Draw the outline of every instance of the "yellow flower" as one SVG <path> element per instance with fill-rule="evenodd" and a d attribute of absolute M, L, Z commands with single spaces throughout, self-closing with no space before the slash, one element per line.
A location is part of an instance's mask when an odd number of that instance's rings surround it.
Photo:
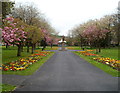
<path fill-rule="evenodd" d="M 109 62 L 106 62 L 106 64 L 109 64 Z"/>

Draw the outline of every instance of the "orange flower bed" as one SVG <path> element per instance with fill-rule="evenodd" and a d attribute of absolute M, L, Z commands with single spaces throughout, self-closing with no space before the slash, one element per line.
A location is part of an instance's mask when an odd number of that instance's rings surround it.
<path fill-rule="evenodd" d="M 24 70 L 34 63 L 38 61 L 44 57 L 50 54 L 51 53 L 53 52 L 45 51 L 40 52 L 42 51 L 35 51 L 39 53 L 33 54 L 31 56 L 24 58 L 20 59 L 16 61 L 5 64 L 3 64 L 0 66 L 0 70 L 6 71 L 10 70 L 11 71 L 19 71 L 17 70 L 21 71 L 19 70 Z"/>
<path fill-rule="evenodd" d="M 89 50 L 85 51 L 79 51 L 77 52 L 83 54 L 81 55 L 90 56 L 99 56 L 96 54 L 94 54 L 87 52 Z M 90 51 L 92 51 L 91 49 Z"/>
<path fill-rule="evenodd" d="M 70 50 L 74 50 L 74 48 L 72 47 L 65 47 Z"/>
<path fill-rule="evenodd" d="M 47 56 L 45 54 L 41 53 L 37 54 L 33 54 L 35 55 L 44 56 Z"/>

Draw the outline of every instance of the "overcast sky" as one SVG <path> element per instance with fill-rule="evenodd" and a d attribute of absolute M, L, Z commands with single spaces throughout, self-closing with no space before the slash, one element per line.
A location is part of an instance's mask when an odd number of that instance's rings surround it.
<path fill-rule="evenodd" d="M 117 10 L 119 0 L 12 0 L 15 1 L 17 3 L 34 3 L 35 6 L 43 13 L 44 13 L 47 18 L 51 24 L 56 30 L 60 32 L 59 34 L 62 35 L 67 35 L 68 31 L 69 30 L 73 28 L 73 27 L 77 25 L 85 22 L 91 19 L 96 19 L 103 17 L 105 15 L 115 13 Z"/>

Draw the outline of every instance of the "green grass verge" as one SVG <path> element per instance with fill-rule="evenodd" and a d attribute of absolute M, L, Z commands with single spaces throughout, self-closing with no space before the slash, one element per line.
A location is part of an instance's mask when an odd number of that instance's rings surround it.
<path fill-rule="evenodd" d="M 108 57 L 113 59 L 120 60 L 120 57 L 118 57 L 118 47 L 113 47 L 115 48 L 112 47 L 110 48 L 102 48 L 100 53 L 98 53 L 96 54 L 103 56 L 104 57 Z M 79 47 L 73 47 L 75 51 L 76 50 L 83 50 Z M 91 49 L 89 48 L 85 48 L 85 50 L 90 50 L 88 49 L 92 50 L 96 48 Z M 96 52 L 97 51 L 95 51 L 90 52 L 95 54 L 97 53 Z"/>
<path fill-rule="evenodd" d="M 24 47 L 24 51 L 22 53 L 21 51 L 21 56 L 19 57 L 16 56 L 17 52 L 17 47 L 16 46 L 12 47 L 14 46 L 10 46 L 7 48 L 4 47 L 6 46 L 2 46 L 2 62 L 3 64 L 8 63 L 12 61 L 18 60 L 18 59 L 27 57 L 31 55 L 31 49 L 30 47 L 30 52 L 29 53 L 25 52 L 28 50 L 26 49 L 28 48 Z M 58 47 L 54 47 L 52 48 L 49 46 L 48 46 L 44 49 L 47 50 L 53 50 L 58 49 Z M 42 50 L 42 46 L 41 48 L 36 48 L 36 50 Z"/>
<path fill-rule="evenodd" d="M 1 84 L 0 87 L 1 90 L 0 90 L 2 93 L 6 92 L 4 93 L 8 92 L 7 93 L 14 90 L 14 89 L 17 87 L 12 85 L 6 84 Z"/>
<path fill-rule="evenodd" d="M 8 63 L 12 61 L 18 60 L 18 59 L 26 57 L 31 55 L 31 53 L 27 53 L 26 50 L 25 46 L 24 48 L 24 52 L 22 52 L 20 57 L 15 56 L 17 55 L 17 47 L 15 46 L 16 47 L 10 46 L 7 48 L 6 49 L 3 45 L 2 50 L 2 62 L 3 64 Z M 30 52 L 31 52 L 31 51 L 30 50 Z"/>
<path fill-rule="evenodd" d="M 99 62 L 93 60 L 92 57 L 86 56 L 84 56 L 76 52 L 72 52 L 78 55 L 82 58 L 89 62 L 90 63 L 99 68 L 105 72 L 115 77 L 120 77 L 120 72 L 106 65 Z"/>
<path fill-rule="evenodd" d="M 118 56 L 118 48 L 108 48 L 104 49 L 101 49 L 101 52 L 97 54 L 102 56 L 104 57 L 107 57 L 112 58 L 118 60 L 120 60 L 120 58 Z M 92 52 L 95 53 L 95 51 Z"/>
<path fill-rule="evenodd" d="M 44 58 L 30 66 L 26 69 L 21 71 L 2 71 L 2 74 L 9 74 L 14 75 L 12 74 L 17 75 L 32 75 L 37 69 L 38 71 L 38 68 L 42 66 L 54 53 L 51 53 L 51 54 L 45 57 L 42 57 Z"/>

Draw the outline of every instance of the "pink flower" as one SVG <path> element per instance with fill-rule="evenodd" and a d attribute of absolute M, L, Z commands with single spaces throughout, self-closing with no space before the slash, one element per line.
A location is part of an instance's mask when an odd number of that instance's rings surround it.
<path fill-rule="evenodd" d="M 13 24 L 9 24 L 14 27 L 16 26 Z"/>
<path fill-rule="evenodd" d="M 8 27 L 4 27 L 5 30 L 8 30 L 10 28 Z"/>
<path fill-rule="evenodd" d="M 9 17 L 5 19 L 11 22 L 15 21 L 14 20 L 14 18 L 10 17 Z"/>

